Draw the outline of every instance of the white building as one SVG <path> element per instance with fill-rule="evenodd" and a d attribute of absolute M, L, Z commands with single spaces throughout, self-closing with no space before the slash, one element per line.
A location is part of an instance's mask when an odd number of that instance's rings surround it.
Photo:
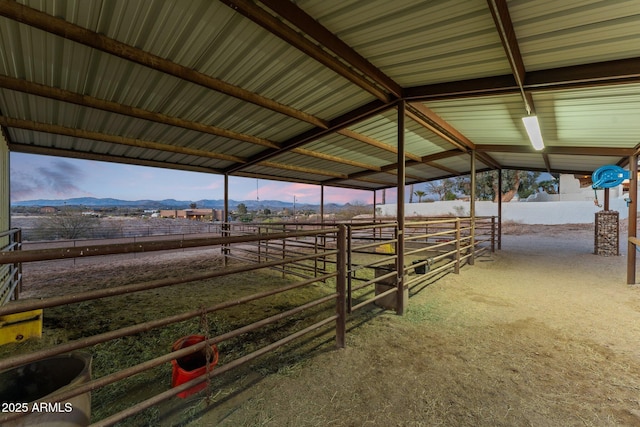
<path fill-rule="evenodd" d="M 598 190 L 595 194 L 590 185 L 581 187 L 580 180 L 572 175 L 560 175 L 560 194 L 552 195 L 545 193 L 539 193 L 524 200 L 514 200 L 502 203 L 502 220 L 517 222 L 525 224 L 556 224 L 579 223 L 593 223 L 597 212 L 603 210 L 604 200 L 604 190 Z M 456 200 L 454 201 L 442 201 L 426 203 L 417 203 L 405 204 L 405 216 L 469 216 L 469 201 Z M 628 193 L 624 191 L 624 187 L 621 185 L 610 190 L 609 210 L 618 211 L 620 220 L 628 217 L 628 210 L 627 205 Z M 490 201 L 477 201 L 475 207 L 477 216 L 498 216 L 498 204 Z M 378 205 L 378 215 L 395 217 L 397 210 L 397 204 Z M 598 203 L 596 204 L 596 194 Z"/>

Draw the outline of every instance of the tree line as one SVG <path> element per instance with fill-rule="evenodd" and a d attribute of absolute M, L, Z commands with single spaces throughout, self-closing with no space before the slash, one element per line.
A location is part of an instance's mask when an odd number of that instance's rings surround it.
<path fill-rule="evenodd" d="M 542 173 L 538 172 L 515 170 L 502 170 L 502 187 L 501 198 L 504 203 L 512 200 L 517 194 L 520 199 L 525 199 L 536 192 L 544 191 L 550 194 L 557 194 L 559 190 L 557 176 L 549 180 L 538 181 Z M 463 196 L 471 196 L 471 179 L 468 175 L 427 182 L 423 190 L 419 189 L 414 191 L 413 185 L 411 186 L 409 203 L 413 203 L 413 196 L 418 197 L 418 202 L 426 201 L 424 197 L 437 197 L 437 200 L 455 200 Z M 494 170 L 476 173 L 475 192 L 477 200 L 498 201 L 498 171 Z"/>

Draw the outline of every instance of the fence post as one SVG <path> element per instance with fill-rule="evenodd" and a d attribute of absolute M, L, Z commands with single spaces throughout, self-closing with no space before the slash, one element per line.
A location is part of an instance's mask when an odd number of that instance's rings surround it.
<path fill-rule="evenodd" d="M 346 280 L 347 271 L 346 267 L 347 237 L 347 227 L 342 224 L 338 226 L 337 240 L 337 247 L 338 251 L 336 261 L 336 269 L 337 273 L 336 284 L 336 291 L 337 295 L 336 302 L 336 344 L 337 348 L 344 348 L 346 340 Z"/>
<path fill-rule="evenodd" d="M 469 260 L 469 265 L 474 265 L 475 263 L 475 235 L 476 231 L 475 224 L 475 216 L 471 217 L 470 218 L 470 242 L 471 252 Z"/>
<path fill-rule="evenodd" d="M 345 269 L 347 291 L 346 295 L 347 307 L 347 312 L 350 313 L 352 312 L 352 279 L 351 275 L 352 267 L 352 242 L 353 238 L 352 233 L 352 227 L 349 225 L 345 225 L 346 233 L 346 241 L 345 245 L 346 257 L 346 271 Z"/>
<path fill-rule="evenodd" d="M 222 246 L 223 262 L 223 266 L 226 267 L 228 266 L 228 256 L 229 252 L 228 243 L 224 243 Z M 229 235 L 229 231 L 230 225 L 228 222 L 223 222 L 221 229 L 223 238 L 224 237 L 228 237 Z"/>
<path fill-rule="evenodd" d="M 282 260 L 286 259 L 286 237 L 283 237 L 282 242 Z M 286 269 L 286 264 L 282 264 L 282 278 L 285 278 L 286 274 L 285 275 Z"/>
<path fill-rule="evenodd" d="M 14 289 L 14 299 L 17 300 L 19 299 L 19 295 L 22 291 L 22 262 L 13 264 L 13 276 L 12 281 L 16 281 L 16 285 Z M 22 229 L 18 229 L 13 236 L 10 236 L 9 241 L 15 249 L 13 250 L 22 250 Z"/>
<path fill-rule="evenodd" d="M 408 286 L 405 287 L 404 258 L 405 245 L 404 244 L 404 222 L 396 224 L 395 234 L 396 236 L 396 274 L 397 272 L 396 281 L 397 288 L 396 309 L 396 315 L 405 315 L 405 310 L 408 304 Z"/>
<path fill-rule="evenodd" d="M 492 216 L 491 219 L 491 252 L 494 253 L 495 251 L 495 233 L 496 225 L 495 216 Z"/>
<path fill-rule="evenodd" d="M 456 232 L 455 236 L 456 244 L 456 259 L 455 268 L 454 270 L 455 274 L 459 274 L 460 269 L 461 251 L 461 229 L 460 231 L 461 225 L 460 218 L 456 218 L 455 222 Z"/>

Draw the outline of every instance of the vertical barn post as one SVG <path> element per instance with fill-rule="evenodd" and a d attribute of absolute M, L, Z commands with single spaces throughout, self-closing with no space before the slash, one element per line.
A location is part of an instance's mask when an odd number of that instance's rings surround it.
<path fill-rule="evenodd" d="M 373 190 L 373 221 L 375 225 L 377 218 L 377 212 L 376 214 L 377 208 L 377 200 L 376 196 L 377 194 L 376 190 Z M 375 227 L 373 230 L 374 237 L 375 239 Z"/>
<path fill-rule="evenodd" d="M 637 201 L 638 193 L 638 154 L 633 154 L 629 160 L 630 179 L 629 186 L 629 198 L 628 207 L 629 211 L 628 218 L 628 233 L 627 264 L 627 284 L 635 284 L 636 280 L 636 246 L 631 242 L 631 238 L 636 238 L 637 232 L 637 209 L 638 205 Z"/>
<path fill-rule="evenodd" d="M 230 225 L 229 216 L 229 178 L 228 174 L 224 174 L 224 216 L 222 220 L 222 232 L 224 237 L 227 237 L 229 234 Z M 223 255 L 223 265 L 226 267 L 228 264 L 228 244 L 224 243 L 222 247 Z"/>
<path fill-rule="evenodd" d="M 461 223 L 460 218 L 456 218 L 455 223 L 456 231 L 455 236 L 456 254 L 455 256 L 456 260 L 454 270 L 454 274 L 459 274 L 460 269 L 461 251 Z"/>
<path fill-rule="evenodd" d="M 337 297 L 336 300 L 336 346 L 344 349 L 346 340 L 346 282 L 347 270 L 346 266 L 347 242 L 347 227 L 343 224 L 338 225 L 337 242 L 337 250 L 338 248 L 336 271 L 337 269 L 336 288 Z"/>
<path fill-rule="evenodd" d="M 476 154 L 475 150 L 471 150 L 470 181 L 471 186 L 470 191 L 470 240 L 471 252 L 469 260 L 469 265 L 474 265 L 475 261 L 475 209 L 476 187 Z"/>
<path fill-rule="evenodd" d="M 498 199 L 498 250 L 501 250 L 502 232 L 502 169 L 498 169 L 498 193 L 497 195 Z"/>
<path fill-rule="evenodd" d="M 404 280 L 404 250 L 405 196 L 404 192 L 405 182 L 405 143 L 404 139 L 405 117 L 406 102 L 402 100 L 398 103 L 397 134 L 397 162 L 398 166 L 397 173 L 397 242 L 396 246 L 397 296 L 396 314 L 403 315 L 408 297 L 408 287 L 405 291 Z"/>
<path fill-rule="evenodd" d="M 346 229 L 346 242 L 345 246 L 346 254 L 345 259 L 346 257 L 346 281 L 347 293 L 346 297 L 347 305 L 347 312 L 351 314 L 352 308 L 352 278 L 350 273 L 352 270 L 352 242 L 353 238 L 352 231 L 352 227 L 349 225 L 344 225 Z"/>
<path fill-rule="evenodd" d="M 321 184 L 320 187 L 320 222 L 323 227 L 324 225 L 324 184 Z"/>

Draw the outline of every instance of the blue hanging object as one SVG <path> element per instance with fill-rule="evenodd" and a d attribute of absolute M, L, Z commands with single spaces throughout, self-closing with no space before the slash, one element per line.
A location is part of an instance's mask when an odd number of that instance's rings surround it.
<path fill-rule="evenodd" d="M 613 188 L 623 183 L 623 181 L 630 178 L 630 172 L 616 165 L 606 165 L 595 170 L 592 175 L 592 187 L 594 190 L 598 188 Z"/>

